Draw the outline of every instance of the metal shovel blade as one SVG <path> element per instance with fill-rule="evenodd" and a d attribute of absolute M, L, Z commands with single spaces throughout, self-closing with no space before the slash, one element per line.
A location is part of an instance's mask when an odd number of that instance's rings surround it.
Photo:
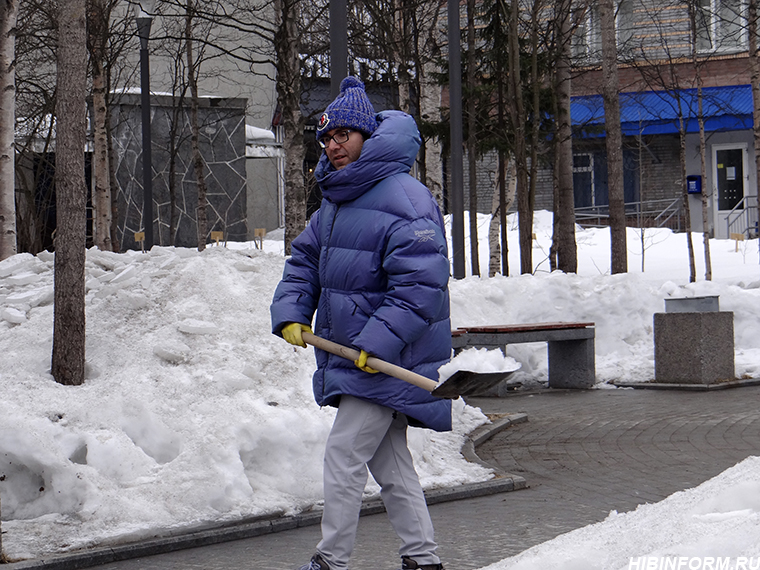
<path fill-rule="evenodd" d="M 484 373 L 480 373 L 461 370 L 456 372 L 444 382 L 432 390 L 431 394 L 436 397 L 450 399 L 455 399 L 459 396 L 463 396 L 481 394 L 505 380 L 515 371 Z"/>
<path fill-rule="evenodd" d="M 448 399 L 455 399 L 461 395 L 470 395 L 481 392 L 494 386 L 511 375 L 513 371 L 489 373 L 479 373 L 467 371 L 457 371 L 443 383 L 439 385 L 433 380 L 393 364 L 374 357 L 368 357 L 367 365 L 379 371 L 417 386 L 429 391 L 433 396 Z M 359 357 L 359 351 L 333 342 L 304 331 L 301 336 L 305 342 L 320 349 L 349 360 L 354 361 Z"/>

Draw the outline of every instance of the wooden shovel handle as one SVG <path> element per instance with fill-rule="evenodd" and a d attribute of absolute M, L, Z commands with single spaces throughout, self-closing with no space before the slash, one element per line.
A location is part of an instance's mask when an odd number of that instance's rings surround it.
<path fill-rule="evenodd" d="M 387 362 L 375 357 L 370 356 L 367 360 L 367 365 L 374 369 L 424 389 L 431 392 L 439 385 L 436 382 L 426 377 L 396 365 Z M 305 342 L 320 349 L 351 361 L 359 359 L 360 351 L 336 343 L 304 331 L 301 336 Z"/>

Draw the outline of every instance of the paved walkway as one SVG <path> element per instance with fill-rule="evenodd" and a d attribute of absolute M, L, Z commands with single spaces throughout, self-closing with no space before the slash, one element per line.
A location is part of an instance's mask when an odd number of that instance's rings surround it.
<path fill-rule="evenodd" d="M 749 456 L 760 454 L 760 386 L 702 392 L 620 389 L 616 390 L 516 392 L 504 398 L 468 398 L 468 403 L 482 408 L 485 413 L 527 413 L 529 421 L 511 426 L 477 448 L 478 456 L 503 470 L 526 478 L 528 489 L 432 505 L 430 510 L 435 524 L 440 554 L 448 570 L 470 570 L 483 567 L 574 529 L 603 520 L 611 510 L 628 511 L 643 503 L 658 501 L 677 491 L 696 486 Z M 232 570 L 243 569 L 290 570 L 307 561 L 319 539 L 319 526 L 310 526 L 247 539 L 96 566 L 102 570 Z M 352 570 L 393 570 L 399 567 L 397 556 L 398 542 L 383 513 L 361 518 Z"/>

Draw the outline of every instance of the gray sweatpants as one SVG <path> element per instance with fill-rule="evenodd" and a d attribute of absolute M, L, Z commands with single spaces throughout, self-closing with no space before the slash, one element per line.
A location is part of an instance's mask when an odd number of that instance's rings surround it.
<path fill-rule="evenodd" d="M 367 480 L 367 467 L 381 488 L 381 495 L 392 526 L 402 542 L 399 555 L 412 557 L 420 565 L 440 563 L 435 553 L 437 546 L 434 540 L 434 532 L 422 489 L 407 444 L 406 433 L 408 424 L 406 416 L 391 409 L 353 397 L 343 395 L 335 421 L 327 441 L 324 462 L 324 510 L 321 523 L 322 539 L 316 549 L 333 570 L 346 570 L 354 545 L 363 493 Z"/>

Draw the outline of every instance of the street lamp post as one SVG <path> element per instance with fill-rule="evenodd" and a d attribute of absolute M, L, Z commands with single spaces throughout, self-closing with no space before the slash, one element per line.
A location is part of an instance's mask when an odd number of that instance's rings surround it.
<path fill-rule="evenodd" d="M 152 180 L 151 132 L 150 115 L 150 73 L 148 45 L 153 17 L 154 0 L 140 0 L 139 4 L 135 4 L 135 10 L 138 34 L 141 42 L 140 56 L 141 76 L 142 145 L 143 169 L 143 200 L 144 248 L 149 251 L 153 245 L 153 203 Z"/>
<path fill-rule="evenodd" d="M 330 0 L 329 5 L 330 35 L 330 65 L 331 87 L 331 98 L 334 99 L 339 95 L 341 81 L 348 74 L 347 51 L 347 0 Z"/>

